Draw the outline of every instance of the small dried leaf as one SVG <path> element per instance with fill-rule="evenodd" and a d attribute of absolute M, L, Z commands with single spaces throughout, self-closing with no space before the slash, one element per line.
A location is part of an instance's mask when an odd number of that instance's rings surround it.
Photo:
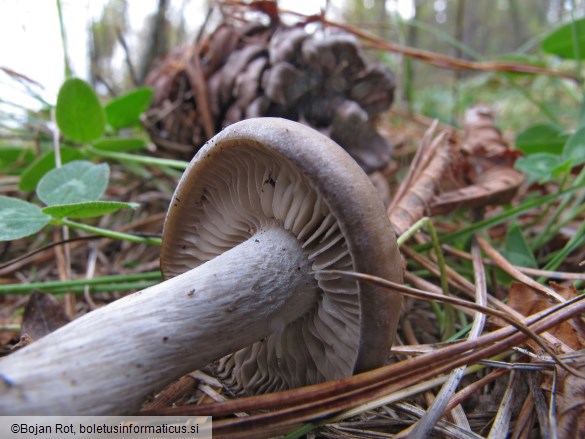
<path fill-rule="evenodd" d="M 430 208 L 431 215 L 436 215 L 450 212 L 459 207 L 472 208 L 479 207 L 490 204 L 504 204 L 509 202 L 515 195 L 518 189 L 524 180 L 523 174 L 516 170 L 510 167 L 505 167 L 498 166 L 489 169 L 481 175 L 476 184 L 470 185 L 460 189 L 443 193 L 433 199 Z"/>
<path fill-rule="evenodd" d="M 530 315 L 551 307 L 551 303 L 535 290 L 521 283 L 514 282 L 510 285 L 508 297 L 508 305 L 524 315 Z M 582 349 L 584 346 L 580 337 L 570 321 L 565 321 L 549 331 L 554 336 L 569 346 L 574 349 Z"/>
<path fill-rule="evenodd" d="M 21 349 L 34 342 L 34 340 L 29 334 L 25 333 L 24 332 L 21 336 L 19 341 L 13 346 L 12 345 L 11 351 L 15 351 Z"/>
<path fill-rule="evenodd" d="M 578 291 L 573 284 L 566 286 L 553 281 L 551 281 L 550 286 L 560 295 L 567 300 L 573 299 L 579 295 Z"/>
<path fill-rule="evenodd" d="M 553 281 L 549 282 L 551 287 L 561 296 L 567 300 L 567 301 L 579 296 L 579 292 L 572 283 L 568 286 L 559 284 Z M 577 335 L 580 341 L 580 349 L 585 348 L 585 323 L 583 318 L 573 318 L 571 322 L 577 333 Z"/>
<path fill-rule="evenodd" d="M 28 334 L 32 339 L 37 340 L 70 322 L 71 320 L 67 315 L 62 304 L 51 295 L 36 291 L 32 294 L 24 310 L 23 319 L 21 329 L 21 335 Z"/>
<path fill-rule="evenodd" d="M 558 371 L 558 379 L 556 399 L 556 415 L 558 435 L 559 439 L 566 439 L 581 438 L 585 437 L 585 380 L 576 376 L 563 371 Z M 585 371 L 585 363 L 582 356 L 579 364 L 572 365 L 581 371 Z"/>

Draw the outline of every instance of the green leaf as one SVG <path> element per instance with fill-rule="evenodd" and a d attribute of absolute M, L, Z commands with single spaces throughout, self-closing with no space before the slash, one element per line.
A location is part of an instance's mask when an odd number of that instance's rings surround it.
<path fill-rule="evenodd" d="M 111 101 L 105 106 L 105 110 L 108 124 L 113 128 L 116 129 L 132 126 L 139 122 L 140 115 L 148 109 L 153 96 L 153 90 L 149 87 L 142 87 L 134 90 Z"/>
<path fill-rule="evenodd" d="M 107 164 L 103 164 L 97 165 L 87 161 L 73 161 L 59 168 L 51 170 L 40 181 L 37 188 L 37 196 L 48 206 L 94 201 L 98 200 L 103 194 L 108 185 L 109 175 L 109 168 Z"/>
<path fill-rule="evenodd" d="M 515 168 L 526 174 L 527 178 L 532 182 L 538 181 L 543 182 L 550 180 L 554 171 L 562 162 L 561 156 L 548 153 L 537 153 L 527 156 L 518 158 L 515 163 Z"/>
<path fill-rule="evenodd" d="M 561 26 L 554 30 L 543 39 L 541 43 L 541 49 L 546 52 L 552 54 L 565 58 L 574 59 L 581 59 L 585 58 L 585 19 L 579 19 Z M 573 34 L 576 33 L 576 45 L 575 47 Z"/>
<path fill-rule="evenodd" d="M 569 137 L 567 133 L 557 126 L 550 124 L 537 124 L 527 128 L 516 136 L 516 148 L 522 151 L 526 154 L 542 153 L 561 154 L 564 146 Z"/>
<path fill-rule="evenodd" d="M 39 181 L 46 173 L 55 168 L 55 156 L 54 151 L 50 151 L 33 161 L 22 173 L 18 188 L 22 191 L 33 191 L 37 186 Z M 82 159 L 84 156 L 79 150 L 67 147 L 61 147 L 60 152 L 62 165 L 73 161 Z"/>
<path fill-rule="evenodd" d="M 31 149 L 24 146 L 8 145 L 2 145 L 0 148 L 0 166 L 4 167 L 14 163 L 14 162 L 21 161 L 27 162 L 33 159 L 34 155 Z"/>
<path fill-rule="evenodd" d="M 583 127 L 585 127 L 585 96 L 582 96 L 581 104 L 580 107 L 579 111 L 578 128 Z"/>
<path fill-rule="evenodd" d="M 571 160 L 567 160 L 563 162 L 562 159 L 560 163 L 553 169 L 552 173 L 552 177 L 556 179 L 569 174 L 572 168 L 573 164 Z"/>
<path fill-rule="evenodd" d="M 62 86 L 58 95 L 56 109 L 56 120 L 59 128 L 64 135 L 69 139 L 83 143 L 88 143 L 103 136 L 105 129 L 105 120 L 104 111 L 98 98 L 91 86 L 82 80 L 77 78 L 70 78 Z"/>
<path fill-rule="evenodd" d="M 22 238 L 36 233 L 49 223 L 50 217 L 42 212 L 38 206 L 19 199 L 4 196 L 0 196 L 0 241 L 7 241 Z"/>
<path fill-rule="evenodd" d="M 121 209 L 130 208 L 134 209 L 139 206 L 137 203 L 130 203 L 111 201 L 95 201 L 91 202 L 87 202 L 66 204 L 49 206 L 42 209 L 43 213 L 59 218 L 67 217 L 72 218 L 87 218 L 101 216 Z"/>
<path fill-rule="evenodd" d="M 505 251 L 508 261 L 513 264 L 519 266 L 533 268 L 537 268 L 537 262 L 524 236 L 520 227 L 517 223 L 512 223 L 508 229 L 505 240 Z"/>
<path fill-rule="evenodd" d="M 144 139 L 140 138 L 108 138 L 97 141 L 93 144 L 93 148 L 105 151 L 111 151 L 124 152 L 140 150 L 146 148 L 146 143 Z"/>
<path fill-rule="evenodd" d="M 573 166 L 576 166 L 585 163 L 585 127 L 582 127 L 575 132 L 569 139 L 565 145 L 562 153 L 563 159 L 571 161 Z"/>

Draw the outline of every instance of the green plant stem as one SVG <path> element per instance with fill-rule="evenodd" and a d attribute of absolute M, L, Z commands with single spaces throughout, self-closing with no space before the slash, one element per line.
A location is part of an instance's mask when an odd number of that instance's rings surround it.
<path fill-rule="evenodd" d="M 126 292 L 130 292 L 142 290 L 159 283 L 156 281 L 138 281 L 136 282 L 126 282 L 111 284 L 92 286 L 89 288 L 90 293 Z M 76 294 L 82 294 L 86 291 L 86 286 L 77 286 L 73 287 L 69 287 L 63 290 L 59 289 L 51 290 L 52 293 L 56 294 L 68 292 Z"/>
<path fill-rule="evenodd" d="M 437 232 L 431 219 L 427 217 L 426 225 L 429 231 L 435 254 L 436 254 L 438 267 L 439 267 L 441 287 L 444 295 L 450 295 L 446 265 L 444 255 L 442 251 L 441 246 Z M 450 338 L 455 332 L 455 310 L 450 304 L 444 304 L 444 311 L 445 318 L 444 325 L 444 330 L 442 334 L 444 340 Z"/>
<path fill-rule="evenodd" d="M 441 287 L 444 295 L 450 295 L 448 283 L 448 279 L 445 259 L 440 245 L 440 241 L 437 233 L 432 221 L 429 217 L 423 217 L 405 231 L 397 240 L 399 247 L 414 235 L 417 231 L 423 227 L 427 228 L 429 232 L 433 249 L 436 255 L 440 276 Z M 454 332 L 455 322 L 455 312 L 453 307 L 449 304 L 445 304 L 444 313 L 444 319 L 438 319 L 443 322 L 441 329 L 444 337 L 448 338 L 452 336 Z"/>
<path fill-rule="evenodd" d="M 424 22 L 422 22 L 416 19 L 411 19 L 406 22 L 407 25 L 415 27 L 431 34 L 439 41 L 443 41 L 447 43 L 469 57 L 470 59 L 477 60 L 483 60 L 482 55 L 478 52 L 475 51 L 470 47 L 462 43 L 448 33 L 441 30 Z"/>
<path fill-rule="evenodd" d="M 67 46 L 67 41 L 64 22 L 63 17 L 62 9 L 62 5 L 60 0 L 56 0 L 57 9 L 58 13 L 60 29 L 60 33 L 62 42 L 63 53 L 65 69 L 65 79 L 70 78 L 72 75 Z"/>
<path fill-rule="evenodd" d="M 47 291 L 72 289 L 78 287 L 105 285 L 112 285 L 121 289 L 121 285 L 139 281 L 158 281 L 162 280 L 162 275 L 160 271 L 155 271 L 151 272 L 139 273 L 131 274 L 106 276 L 88 279 L 78 279 L 59 281 L 36 282 L 19 284 L 8 284 L 0 285 L 0 294 L 18 294 L 29 293 L 35 289 L 39 289 Z"/>
<path fill-rule="evenodd" d="M 572 221 L 580 215 L 585 213 L 585 204 L 578 205 L 577 203 L 574 203 L 574 209 L 569 209 L 569 213 L 555 223 L 552 228 L 550 232 L 550 236 L 547 240 L 543 242 L 543 245 L 547 243 L 551 239 L 558 235 L 558 233 Z M 582 203 L 581 197 L 579 199 Z M 538 248 L 537 246 L 533 248 Z"/>
<path fill-rule="evenodd" d="M 535 238 L 534 242 L 531 246 L 531 250 L 535 252 L 544 246 L 550 239 L 554 238 L 562 226 L 559 224 L 558 220 L 563 211 L 566 207 L 570 200 L 570 197 L 567 197 L 562 200 L 560 204 L 548 219 L 544 228 Z M 547 212 L 549 209 L 547 206 Z"/>
<path fill-rule="evenodd" d="M 448 243 L 467 236 L 471 234 L 491 227 L 502 223 L 518 216 L 531 209 L 553 201 L 558 198 L 571 193 L 579 189 L 584 187 L 585 183 L 581 181 L 578 185 L 576 181 L 571 187 L 554 194 L 552 194 L 532 200 L 526 202 L 517 207 L 509 209 L 502 213 L 481 221 L 475 222 L 466 228 L 450 233 L 444 234 L 439 237 L 441 243 Z M 432 243 L 426 243 L 412 247 L 418 251 L 429 249 L 432 245 Z"/>
<path fill-rule="evenodd" d="M 575 14 L 576 5 L 574 0 L 570 0 L 571 10 L 571 19 L 572 27 L 571 25 L 572 33 L 572 40 L 574 51 L 574 55 L 576 61 L 575 70 L 575 74 L 579 83 L 582 84 L 582 63 L 579 44 L 579 38 L 577 26 L 576 24 L 577 18 Z"/>
<path fill-rule="evenodd" d="M 88 148 L 88 152 L 94 155 L 102 157 L 114 159 L 120 161 L 125 161 L 144 164 L 148 165 L 161 166 L 184 170 L 186 169 L 189 163 L 185 161 L 158 158 L 140 155 L 100 150 L 90 146 Z"/>
<path fill-rule="evenodd" d="M 585 221 L 580 225 L 575 234 L 557 254 L 546 265 L 542 270 L 546 270 L 555 271 L 559 267 L 569 254 L 582 245 L 584 241 L 585 235 Z M 546 280 L 546 277 L 541 277 L 538 281 L 543 284 Z"/>
<path fill-rule="evenodd" d="M 567 81 L 559 81 L 558 86 L 562 88 L 565 92 L 565 94 L 576 106 L 580 106 L 583 99 L 583 95 L 580 91 L 580 89 L 575 90 L 575 87 L 571 86 L 573 85 Z M 579 123 L 576 128 L 580 128 L 583 124 Z M 580 112 L 581 114 L 581 109 Z"/>
<path fill-rule="evenodd" d="M 578 216 L 585 212 L 585 192 L 576 195 L 574 200 L 573 205 L 569 210 L 569 212 L 566 217 L 563 221 L 563 227 L 567 222 L 571 221 Z"/>
<path fill-rule="evenodd" d="M 554 112 L 548 108 L 548 106 L 543 103 L 536 100 L 526 88 L 517 84 L 516 81 L 507 75 L 501 75 L 507 83 L 518 92 L 524 96 L 528 101 L 534 105 L 555 125 L 562 128 L 562 125 Z"/>
<path fill-rule="evenodd" d="M 148 237 L 144 237 L 110 230 L 84 224 L 72 221 L 65 218 L 52 218 L 50 223 L 54 225 L 63 226 L 63 225 L 90 233 L 113 239 L 127 241 L 136 243 L 161 246 L 162 241 L 160 238 Z"/>
<path fill-rule="evenodd" d="M 465 335 L 471 330 L 472 324 L 470 323 L 465 323 L 459 331 L 454 334 L 449 338 L 443 341 L 448 342 L 452 342 L 461 339 Z"/>
<path fill-rule="evenodd" d="M 533 250 L 540 248 L 556 235 L 566 222 L 567 221 L 560 222 L 559 219 L 563 212 L 567 214 L 565 219 L 571 221 L 580 211 L 582 200 L 582 195 L 572 193 L 564 198 L 556 209 L 555 213 L 551 216 L 546 225 L 543 232 L 537 237 L 534 245 Z M 573 188 L 579 187 L 585 184 L 585 167 L 584 167 L 574 181 L 571 186 Z M 572 208 L 568 209 L 569 204 L 574 200 L 576 200 Z"/>
<path fill-rule="evenodd" d="M 413 237 L 415 233 L 419 231 L 424 225 L 427 218 L 428 217 L 426 217 L 419 220 L 413 225 L 411 226 L 397 238 L 397 243 L 399 248 L 400 247 L 411 238 Z"/>
<path fill-rule="evenodd" d="M 538 50 L 540 44 L 544 37 L 548 34 L 547 29 L 535 35 L 530 38 L 514 51 L 512 54 L 518 54 L 523 55 L 530 52 Z"/>

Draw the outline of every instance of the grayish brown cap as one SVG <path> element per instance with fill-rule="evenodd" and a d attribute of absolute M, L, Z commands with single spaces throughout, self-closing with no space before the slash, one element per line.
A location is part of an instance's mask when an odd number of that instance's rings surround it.
<path fill-rule="evenodd" d="M 207 143 L 194 158 L 178 184 L 164 226 L 161 267 L 166 278 L 173 277 L 199 265 L 252 237 L 257 232 L 269 226 L 282 226 L 295 235 L 311 259 L 313 272 L 308 274 L 316 279 L 320 289 L 318 297 L 308 313 L 262 340 L 221 360 L 220 370 L 236 389 L 251 393 L 273 391 L 335 379 L 382 366 L 394 338 L 402 300 L 398 294 L 319 271 L 337 269 L 367 273 L 402 283 L 402 268 L 394 234 L 381 200 L 368 178 L 354 160 L 336 143 L 309 127 L 285 119 L 261 118 L 246 120 L 229 126 Z M 236 324 L 227 320 L 226 325 Z"/>

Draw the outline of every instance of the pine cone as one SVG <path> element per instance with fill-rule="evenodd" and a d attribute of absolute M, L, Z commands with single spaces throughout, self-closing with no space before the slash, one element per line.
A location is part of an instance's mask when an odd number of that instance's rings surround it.
<path fill-rule="evenodd" d="M 393 100 L 394 77 L 385 65 L 368 61 L 357 41 L 352 35 L 328 27 L 311 33 L 302 25 L 286 26 L 274 20 L 269 26 L 256 23 L 234 26 L 223 22 L 211 35 L 197 53 L 195 46 L 178 49 L 171 53 L 148 75 L 146 83 L 156 89 L 153 104 L 148 116 L 147 126 L 154 141 L 162 150 L 171 151 L 185 159 L 190 159 L 195 150 L 223 127 L 246 118 L 266 116 L 282 117 L 304 123 L 326 134 L 347 150 L 367 173 L 386 166 L 391 156 L 391 143 L 376 130 L 375 123 L 378 116 L 389 108 Z M 201 96 L 197 96 L 198 90 L 206 90 L 206 109 L 201 107 Z M 194 63 L 193 56 L 196 52 L 200 62 Z M 205 113 L 210 116 L 211 122 L 205 122 Z"/>

